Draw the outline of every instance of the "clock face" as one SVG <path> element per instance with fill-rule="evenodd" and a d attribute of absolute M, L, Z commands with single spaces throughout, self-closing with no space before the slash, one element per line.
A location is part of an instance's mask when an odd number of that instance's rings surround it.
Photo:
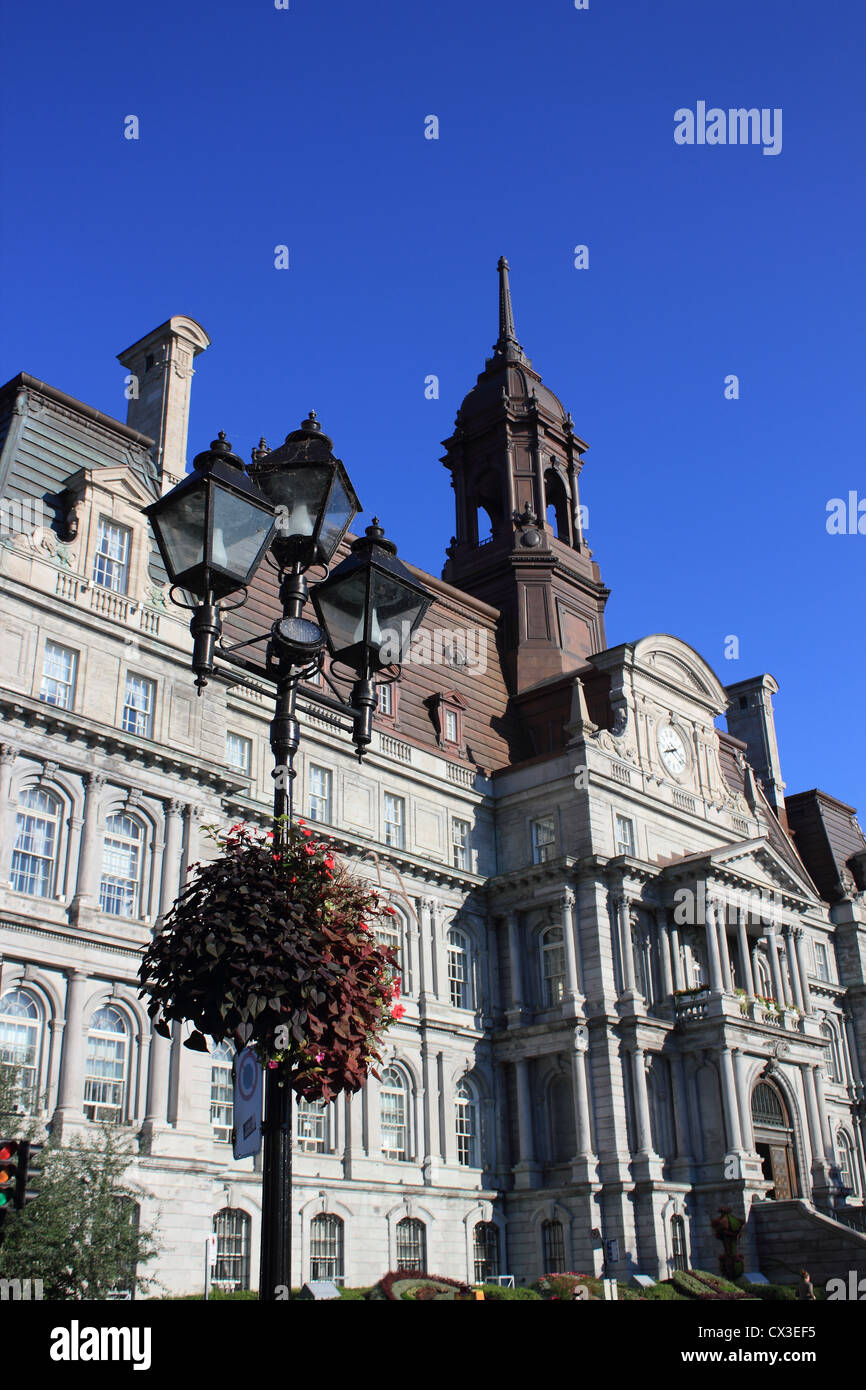
<path fill-rule="evenodd" d="M 658 746 L 661 759 L 666 769 L 674 776 L 679 776 L 686 768 L 688 759 L 684 742 L 681 736 L 673 725 L 664 725 L 658 732 Z"/>

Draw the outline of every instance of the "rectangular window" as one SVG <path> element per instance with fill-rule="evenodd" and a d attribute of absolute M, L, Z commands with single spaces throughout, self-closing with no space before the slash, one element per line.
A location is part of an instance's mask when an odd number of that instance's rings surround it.
<path fill-rule="evenodd" d="M 616 815 L 616 854 L 621 855 L 634 855 L 634 826 L 632 821 L 624 816 Z"/>
<path fill-rule="evenodd" d="M 456 743 L 458 740 L 458 721 L 456 712 L 447 708 L 445 712 L 444 731 L 444 735 L 445 741 Z"/>
<path fill-rule="evenodd" d="M 226 763 L 231 769 L 249 776 L 251 768 L 252 743 L 249 738 L 234 733 L 226 732 Z"/>
<path fill-rule="evenodd" d="M 153 721 L 153 712 L 155 700 L 155 682 L 128 672 L 126 680 L 122 725 L 123 730 L 148 739 L 152 737 Z"/>
<path fill-rule="evenodd" d="M 326 1103 L 322 1100 L 310 1101 L 300 1097 L 297 1104 L 297 1129 L 298 1147 L 301 1152 L 307 1153 L 324 1152 L 327 1146 L 327 1120 Z"/>
<path fill-rule="evenodd" d="M 456 818 L 452 820 L 452 865 L 458 869 L 467 870 L 471 869 L 470 858 L 470 823 Z"/>
<path fill-rule="evenodd" d="M 829 957 L 827 945 L 815 942 L 814 947 L 817 978 L 822 981 L 830 982 Z"/>
<path fill-rule="evenodd" d="M 404 848 L 405 803 L 402 798 L 386 793 L 384 797 L 384 840 L 386 845 L 397 848 Z"/>
<path fill-rule="evenodd" d="M 54 642 L 48 641 L 45 646 L 42 682 L 39 697 L 42 701 L 61 708 L 72 708 L 74 703 L 77 662 L 77 652 Z"/>
<path fill-rule="evenodd" d="M 555 837 L 554 817 L 544 817 L 532 822 L 532 837 L 533 863 L 540 863 L 546 862 L 554 857 Z"/>
<path fill-rule="evenodd" d="M 378 713 L 388 716 L 392 716 L 393 712 L 393 688 L 391 682 L 378 686 Z"/>
<path fill-rule="evenodd" d="M 131 534 L 128 528 L 117 524 L 104 517 L 99 517 L 97 543 L 92 579 L 94 583 L 118 593 L 125 594 L 128 590 L 128 579 L 130 540 Z"/>
<path fill-rule="evenodd" d="M 332 823 L 331 805 L 332 795 L 332 775 L 330 770 L 311 764 L 309 770 L 309 816 L 311 820 Z"/>

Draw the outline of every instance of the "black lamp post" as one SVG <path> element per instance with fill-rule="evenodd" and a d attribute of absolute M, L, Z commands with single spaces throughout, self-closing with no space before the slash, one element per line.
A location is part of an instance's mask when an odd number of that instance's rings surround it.
<path fill-rule="evenodd" d="M 396 556 L 377 519 L 352 546 L 350 555 L 311 590 L 318 623 L 301 616 L 309 592 L 305 572 L 313 564 L 327 567 L 361 506 L 342 463 L 335 455 L 313 412 L 273 453 L 261 441 L 247 474 L 222 432 L 209 450 L 195 457 L 192 474 L 146 510 L 172 585 L 172 599 L 194 611 L 190 626 L 194 639 L 192 665 L 200 694 L 219 659 L 240 667 L 275 686 L 276 702 L 269 735 L 274 759 L 274 840 L 278 844 L 287 840 L 300 729 L 295 713 L 298 682 L 321 669 L 325 646 L 354 679 L 349 703 L 328 680 L 335 696 L 311 690 L 310 700 L 351 718 L 354 744 L 360 761 L 369 746 L 376 698 L 374 676 L 389 666 L 399 667 L 411 637 L 433 600 Z M 266 1080 L 263 1158 L 260 1299 L 273 1302 L 291 1283 L 291 1184 L 292 1092 Z M 223 644 L 220 601 L 240 590 L 241 602 L 270 545 L 278 577 L 282 614 L 269 631 L 228 647 Z M 264 665 L 238 653 L 240 648 L 266 643 Z M 197 600 L 194 604 L 175 597 L 175 589 Z"/>

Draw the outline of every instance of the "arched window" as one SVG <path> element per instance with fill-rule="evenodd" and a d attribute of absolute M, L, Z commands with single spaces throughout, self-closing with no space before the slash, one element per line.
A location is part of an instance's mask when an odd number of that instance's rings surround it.
<path fill-rule="evenodd" d="M 211 1058 L 211 1092 L 210 1115 L 215 1139 L 220 1142 L 231 1142 L 233 1122 L 233 1050 L 228 1042 L 224 1041 L 214 1046 Z"/>
<path fill-rule="evenodd" d="M 824 1040 L 824 1050 L 825 1070 L 828 1078 L 831 1082 L 839 1084 L 843 1079 L 840 1057 L 838 1036 L 834 1027 L 826 1021 L 821 1027 L 821 1033 Z"/>
<path fill-rule="evenodd" d="M 448 972 L 450 1003 L 454 1008 L 469 1009 L 474 1007 L 472 984 L 472 962 L 468 938 L 463 932 L 455 928 L 451 928 L 448 933 Z"/>
<path fill-rule="evenodd" d="M 480 1222 L 475 1225 L 473 1233 L 474 1283 L 484 1283 L 500 1275 L 499 1233 L 498 1228 L 493 1222 Z"/>
<path fill-rule="evenodd" d="M 11 881 L 13 889 L 18 892 L 47 898 L 53 896 L 61 811 L 60 801 L 40 787 L 30 787 L 21 792 L 16 823 L 16 837 L 13 851 Z"/>
<path fill-rule="evenodd" d="M 761 1127 L 778 1128 L 788 1128 L 788 1120 L 785 1108 L 779 1095 L 775 1088 L 765 1082 L 759 1082 L 752 1093 L 751 1110 L 753 1123 Z"/>
<path fill-rule="evenodd" d="M 126 917 L 138 917 L 144 841 L 143 826 L 137 819 L 124 813 L 107 817 L 104 842 L 103 869 L 100 887 L 100 906 L 103 913 Z"/>
<path fill-rule="evenodd" d="M 0 997 L 0 1064 L 9 1069 L 15 1089 L 15 1102 L 23 1111 L 32 1112 L 38 1108 L 38 1090 L 41 1046 L 44 1020 L 40 1002 L 30 992 L 15 987 Z"/>
<path fill-rule="evenodd" d="M 560 1003 L 564 995 L 566 982 L 566 969 L 564 936 L 562 927 L 555 925 L 547 928 L 541 936 L 542 975 L 545 1007 L 552 1007 Z"/>
<path fill-rule="evenodd" d="M 310 1280 L 331 1280 L 338 1284 L 342 1284 L 344 1276 L 344 1232 L 342 1219 L 334 1215 L 322 1214 L 312 1220 L 310 1234 Z"/>
<path fill-rule="evenodd" d="M 225 1208 L 214 1215 L 213 1230 L 217 1238 L 216 1262 L 212 1281 L 232 1290 L 250 1289 L 250 1236 L 251 1224 L 250 1217 L 241 1209 Z"/>
<path fill-rule="evenodd" d="M 396 1226 L 396 1269 L 401 1270 L 426 1272 L 427 1261 L 426 1244 L 426 1227 L 422 1221 L 411 1218 L 404 1218 Z"/>
<path fill-rule="evenodd" d="M 402 1072 L 398 1068 L 390 1067 L 382 1073 L 380 1088 L 380 1121 L 382 1150 L 387 1156 L 397 1159 L 406 1159 L 408 1155 L 408 1090 L 406 1080 Z"/>
<path fill-rule="evenodd" d="M 770 966 L 762 952 L 756 955 L 757 976 L 755 982 L 758 995 L 764 999 L 773 998 L 773 987 Z"/>
<path fill-rule="evenodd" d="M 128 1034 L 125 1020 L 117 1009 L 106 1004 L 92 1015 L 88 1035 L 85 1071 L 84 1112 L 90 1120 L 121 1123 L 124 1117 L 127 1066 Z"/>
<path fill-rule="evenodd" d="M 310 1100 L 299 1096 L 297 1104 L 297 1135 L 299 1151 L 307 1153 L 326 1152 L 329 1148 L 329 1106 L 324 1100 Z"/>
<path fill-rule="evenodd" d="M 857 1179 L 853 1142 L 846 1132 L 840 1128 L 836 1135 L 839 1170 L 843 1187 L 847 1190 L 847 1195 L 855 1197 L 859 1196 L 859 1187 Z"/>
<path fill-rule="evenodd" d="M 457 1148 L 457 1160 L 460 1165 L 470 1167 L 479 1167 L 478 1152 L 478 1108 L 476 1096 L 470 1083 L 464 1078 L 457 1085 L 455 1096 L 455 1121 Z"/>
<path fill-rule="evenodd" d="M 688 1271 L 688 1256 L 686 1242 L 686 1232 L 684 1218 L 680 1215 L 673 1215 L 671 1219 L 671 1237 L 673 1270 Z"/>
<path fill-rule="evenodd" d="M 565 1268 L 565 1256 L 564 1237 L 562 1225 L 558 1219 L 544 1221 L 542 1225 L 542 1236 L 544 1273 L 552 1273 L 563 1272 Z"/>

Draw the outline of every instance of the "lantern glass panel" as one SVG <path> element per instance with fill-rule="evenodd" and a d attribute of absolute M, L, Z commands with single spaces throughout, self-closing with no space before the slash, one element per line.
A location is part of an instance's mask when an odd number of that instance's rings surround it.
<path fill-rule="evenodd" d="M 388 662 L 404 660 L 414 627 L 424 611 L 427 603 L 427 597 L 414 591 L 392 576 L 374 569 L 372 575 L 371 593 L 370 640 L 377 647 L 384 646 Z"/>
<path fill-rule="evenodd" d="M 260 551 L 271 529 L 273 519 L 271 515 L 247 499 L 217 485 L 213 490 L 212 501 L 213 514 L 211 563 L 243 583 L 253 568 Z"/>
<path fill-rule="evenodd" d="M 338 654 L 364 640 L 367 570 L 361 570 L 326 592 L 319 592 L 318 599 L 322 621 L 327 633 L 333 653 Z"/>
<path fill-rule="evenodd" d="M 349 523 L 356 512 L 356 506 L 345 487 L 338 469 L 335 474 L 319 536 L 319 551 L 325 562 L 330 561 Z"/>
<path fill-rule="evenodd" d="M 290 468 L 269 474 L 265 473 L 260 476 L 261 485 L 275 506 L 286 510 L 278 513 L 276 536 L 285 539 L 295 536 L 312 536 L 326 492 L 331 470 L 327 467 L 306 464 L 302 467 Z"/>
<path fill-rule="evenodd" d="M 202 562 L 205 538 L 205 487 L 199 486 L 180 495 L 154 519 L 154 528 L 161 537 L 170 577 L 174 579 Z"/>

